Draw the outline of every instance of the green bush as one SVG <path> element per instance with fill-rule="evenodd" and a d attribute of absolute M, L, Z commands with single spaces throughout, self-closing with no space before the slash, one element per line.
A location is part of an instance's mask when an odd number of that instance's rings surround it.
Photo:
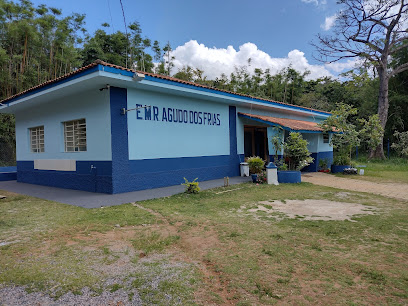
<path fill-rule="evenodd" d="M 263 170 L 265 163 L 265 161 L 261 158 L 258 156 L 251 156 L 253 157 L 248 157 L 246 161 L 248 163 L 251 174 L 256 174 L 261 173 L 262 169 Z"/>
<path fill-rule="evenodd" d="M 186 186 L 185 191 L 185 193 L 194 194 L 196 194 L 200 192 L 199 182 L 197 182 L 197 180 L 198 178 L 195 179 L 191 182 L 190 182 L 185 178 L 184 177 L 185 183 L 181 184 L 185 186 Z"/>
<path fill-rule="evenodd" d="M 399 156 L 404 157 L 408 157 L 408 131 L 404 132 L 401 132 L 395 131 L 394 136 L 395 137 L 397 141 L 394 143 L 393 142 L 391 148 L 395 149 Z"/>
<path fill-rule="evenodd" d="M 300 170 L 308 165 L 313 162 L 314 158 L 310 157 L 311 153 L 309 151 L 307 147 L 308 142 L 304 139 L 300 133 L 295 132 L 291 132 L 284 145 L 284 154 L 288 161 L 288 166 L 289 170 Z"/>
<path fill-rule="evenodd" d="M 333 160 L 333 165 L 349 165 L 351 164 L 351 160 L 349 156 L 345 154 L 338 154 L 340 155 L 336 155 Z"/>
<path fill-rule="evenodd" d="M 319 168 L 322 170 L 324 170 L 328 168 L 328 164 L 329 162 L 327 158 L 323 158 L 319 160 Z"/>

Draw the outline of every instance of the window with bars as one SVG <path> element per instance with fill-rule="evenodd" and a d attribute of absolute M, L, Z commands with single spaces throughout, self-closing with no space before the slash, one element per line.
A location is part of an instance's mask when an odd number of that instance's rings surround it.
<path fill-rule="evenodd" d="M 329 143 L 330 141 L 330 137 L 329 133 L 323 133 L 323 143 Z"/>
<path fill-rule="evenodd" d="M 80 119 L 78 120 L 68 121 L 63 123 L 64 125 L 64 134 L 65 152 L 81 152 L 87 150 L 86 137 L 86 119 Z"/>
<path fill-rule="evenodd" d="M 30 138 L 30 144 L 31 152 L 35 153 L 39 153 L 44 152 L 44 126 L 39 126 L 37 127 L 29 128 Z"/>

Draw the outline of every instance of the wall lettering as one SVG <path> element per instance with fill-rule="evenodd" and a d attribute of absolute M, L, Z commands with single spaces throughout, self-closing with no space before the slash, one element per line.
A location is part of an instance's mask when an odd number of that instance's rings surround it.
<path fill-rule="evenodd" d="M 136 119 L 139 120 L 157 121 L 177 123 L 186 123 L 200 125 L 211 125 L 220 126 L 221 124 L 220 114 L 219 113 L 191 111 L 192 110 L 179 109 L 167 107 L 160 108 L 156 106 L 152 106 L 144 109 L 144 116 L 142 116 L 142 109 L 136 109 Z M 136 107 L 142 107 L 142 104 L 136 104 Z"/>

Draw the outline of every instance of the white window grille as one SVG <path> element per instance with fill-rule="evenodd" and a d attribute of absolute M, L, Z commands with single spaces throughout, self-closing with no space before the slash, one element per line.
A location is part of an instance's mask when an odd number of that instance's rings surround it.
<path fill-rule="evenodd" d="M 81 152 L 87 150 L 86 137 L 86 119 L 81 119 L 65 122 L 64 123 L 64 134 L 65 152 Z"/>
<path fill-rule="evenodd" d="M 44 126 L 41 126 L 37 127 L 29 128 L 30 136 L 30 144 L 31 152 L 36 153 L 44 152 Z"/>

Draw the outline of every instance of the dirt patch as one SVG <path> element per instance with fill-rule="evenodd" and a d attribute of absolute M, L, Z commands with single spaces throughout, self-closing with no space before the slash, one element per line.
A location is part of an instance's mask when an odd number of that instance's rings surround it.
<path fill-rule="evenodd" d="M 301 217 L 305 220 L 344 220 L 355 221 L 350 218 L 359 215 L 374 214 L 375 208 L 370 206 L 363 205 L 355 203 L 340 202 L 334 201 L 309 199 L 307 200 L 286 200 L 285 203 L 280 201 L 261 201 L 256 208 L 247 209 L 248 212 L 255 213 L 261 211 L 267 214 L 272 214 L 277 212 L 286 214 L 290 218 L 297 218 Z"/>
<path fill-rule="evenodd" d="M 364 192 L 381 195 L 387 197 L 393 198 L 401 200 L 408 200 L 408 184 L 398 183 L 379 183 L 355 179 L 345 178 L 323 173 L 317 172 L 315 173 L 309 173 L 306 175 L 302 175 L 302 181 L 307 182 L 318 185 L 354 191 L 360 192 Z"/>

